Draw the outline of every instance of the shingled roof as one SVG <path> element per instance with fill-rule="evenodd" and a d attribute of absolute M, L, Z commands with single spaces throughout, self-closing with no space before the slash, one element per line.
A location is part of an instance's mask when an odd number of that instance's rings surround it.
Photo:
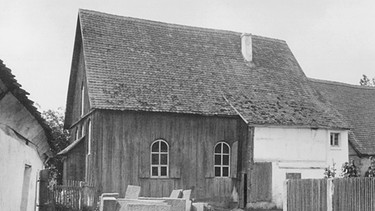
<path fill-rule="evenodd" d="M 178 25 L 119 16 L 84 10 L 79 11 L 74 57 L 78 56 L 82 44 L 89 97 L 91 108 L 102 109 L 165 112 L 211 115 L 240 115 L 251 125 L 287 125 L 326 128 L 348 128 L 339 113 L 329 105 L 318 100 L 307 79 L 285 41 L 252 35 L 253 51 L 253 63 L 246 62 L 241 53 L 241 33 L 235 32 Z M 68 88 L 67 114 L 70 110 L 69 105 L 72 101 L 73 90 Z M 69 83 L 74 84 L 74 76 Z M 72 68 L 72 75 L 76 69 Z"/>
<path fill-rule="evenodd" d="M 6 88 L 7 89 L 3 92 L 2 93 L 0 88 L 0 98 L 5 95 L 9 92 L 13 94 L 17 99 L 27 110 L 36 120 L 38 123 L 43 129 L 49 146 L 53 149 L 55 149 L 51 141 L 52 140 L 51 129 L 46 123 L 44 119 L 42 118 L 41 114 L 34 105 L 34 102 L 28 98 L 29 93 L 22 88 L 21 89 L 21 84 L 18 83 L 15 77 L 12 73 L 11 69 L 10 69 L 4 64 L 2 60 L 0 60 L 0 80 L 5 84 Z M 52 156 L 52 152 L 46 149 L 44 150 L 46 151 L 39 152 L 42 154 L 46 153 L 45 154 L 49 156 Z"/>
<path fill-rule="evenodd" d="M 366 86 L 352 85 L 336 82 L 313 79 L 310 79 L 312 86 L 319 91 L 321 100 L 326 100 L 337 108 L 337 109 L 345 118 L 352 128 L 349 136 L 349 140 L 353 147 L 360 153 L 364 155 L 375 155 L 375 88 Z"/>

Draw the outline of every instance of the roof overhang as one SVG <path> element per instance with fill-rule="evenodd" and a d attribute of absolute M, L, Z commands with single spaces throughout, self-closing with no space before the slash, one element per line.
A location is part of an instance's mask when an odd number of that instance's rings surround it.
<path fill-rule="evenodd" d="M 57 154 L 58 155 L 64 155 L 68 153 L 76 146 L 86 137 L 84 136 L 82 136 L 82 137 L 78 139 L 73 142 L 68 146 Z"/>

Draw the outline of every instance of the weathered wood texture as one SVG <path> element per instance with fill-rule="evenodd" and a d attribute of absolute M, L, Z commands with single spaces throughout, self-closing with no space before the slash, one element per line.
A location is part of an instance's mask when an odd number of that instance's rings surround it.
<path fill-rule="evenodd" d="M 292 179 L 287 181 L 287 211 L 327 211 L 327 179 L 301 179 L 303 180 L 295 179 L 297 180 Z"/>
<path fill-rule="evenodd" d="M 252 183 L 254 175 L 253 176 L 254 172 L 253 170 L 254 166 L 254 127 L 247 127 L 247 147 L 245 152 L 246 162 L 246 171 L 247 177 L 246 188 L 247 188 L 246 192 L 247 197 L 246 202 L 251 202 L 253 196 L 251 195 L 252 187 L 253 184 Z"/>
<path fill-rule="evenodd" d="M 238 172 L 244 172 L 241 156 L 245 153 L 242 149 L 245 135 L 239 133 L 239 126 L 244 123 L 239 118 L 205 117 L 207 116 L 162 113 L 115 111 L 97 110 L 92 114 L 93 132 L 92 148 L 93 152 L 90 161 L 90 178 L 102 192 L 118 192 L 123 198 L 127 185 L 138 185 L 142 187 L 141 196 L 168 196 L 174 188 L 192 189 L 192 197 L 197 199 L 212 200 L 221 200 L 230 198 L 238 177 Z M 159 179 L 150 177 L 150 144 L 157 139 L 163 139 L 169 143 L 169 178 Z M 216 142 L 224 141 L 230 144 L 232 157 L 238 162 L 231 162 L 231 173 L 229 178 L 214 178 L 214 147 Z M 237 154 L 238 148 L 241 153 Z"/>
<path fill-rule="evenodd" d="M 333 205 L 333 211 L 371 211 L 375 210 L 375 178 L 350 178 L 346 179 L 333 179 L 334 190 L 332 203 Z"/>
<path fill-rule="evenodd" d="M 258 163 L 254 163 L 253 170 L 253 175 L 251 179 L 251 192 L 250 194 L 251 198 L 250 202 L 252 203 L 257 202 L 270 202 L 272 199 L 272 163 L 268 162 L 260 162 Z"/>
<path fill-rule="evenodd" d="M 84 181 L 85 179 L 85 161 L 86 149 L 85 140 L 83 140 L 75 146 L 69 153 L 69 157 L 68 155 L 64 160 L 64 183 L 69 180 Z M 66 185 L 68 184 L 63 184 Z"/>
<path fill-rule="evenodd" d="M 375 178 L 366 178 L 361 177 L 357 178 L 342 178 L 330 180 L 324 179 L 313 179 L 291 180 L 287 180 L 287 211 L 298 211 L 302 210 L 311 211 L 324 211 L 328 210 L 339 211 L 371 211 L 375 210 Z"/>
<path fill-rule="evenodd" d="M 80 47 L 79 51 L 79 56 L 73 58 L 73 63 L 71 73 L 71 80 L 74 79 L 74 81 L 71 81 L 69 85 L 69 91 L 74 92 L 70 95 L 68 95 L 68 100 L 69 104 L 67 104 L 65 126 L 70 126 L 79 120 L 81 116 L 81 98 L 82 100 L 81 91 L 82 84 L 84 87 L 84 115 L 88 112 L 90 108 L 87 85 L 87 81 L 85 71 L 83 71 L 85 67 L 83 54 L 82 47 Z"/>
<path fill-rule="evenodd" d="M 248 133 L 248 125 L 242 122 L 243 123 L 239 124 L 238 131 L 239 136 L 240 136 L 239 140 L 245 140 L 238 143 L 239 148 L 238 153 L 238 158 L 237 168 L 239 172 L 239 173 L 238 177 L 239 181 L 237 184 L 237 189 L 239 192 L 239 207 L 242 208 L 246 207 L 247 201 L 247 190 L 248 192 L 247 183 L 247 175 L 248 165 L 249 157 L 248 159 L 249 154 L 247 150 L 248 149 L 248 145 L 252 140 L 249 139 L 249 138 L 251 134 Z"/>

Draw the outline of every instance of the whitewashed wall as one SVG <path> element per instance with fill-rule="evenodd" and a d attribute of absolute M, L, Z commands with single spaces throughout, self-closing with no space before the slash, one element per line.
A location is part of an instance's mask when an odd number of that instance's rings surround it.
<path fill-rule="evenodd" d="M 26 145 L 24 140 L 20 138 L 11 130 L 3 125 L 0 125 L 0 198 L 0 210 L 13 211 L 23 211 L 21 208 L 22 188 L 23 188 L 25 165 L 30 165 L 30 181 L 28 187 L 29 188 L 28 192 L 27 207 L 23 210 L 31 211 L 35 211 L 36 193 L 36 184 L 38 171 L 43 168 L 43 163 L 38 155 L 36 150 L 32 147 L 32 144 Z"/>
<path fill-rule="evenodd" d="M 336 162 L 337 173 L 340 174 L 340 168 L 343 163 L 348 161 L 348 134 L 346 130 L 334 131 L 324 129 L 294 128 L 260 127 L 256 127 L 254 134 L 254 162 L 272 162 L 272 201 L 281 209 L 282 203 L 283 183 L 286 177 L 286 173 L 301 173 L 301 178 L 324 178 L 324 168 Z M 340 132 L 340 143 L 339 147 L 330 147 L 330 132 Z"/>

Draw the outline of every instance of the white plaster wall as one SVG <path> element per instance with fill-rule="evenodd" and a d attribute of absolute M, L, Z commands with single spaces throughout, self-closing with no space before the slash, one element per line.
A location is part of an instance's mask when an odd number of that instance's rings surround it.
<path fill-rule="evenodd" d="M 22 185 L 23 187 L 25 164 L 32 166 L 31 167 L 31 173 L 30 178 L 27 211 L 34 211 L 35 209 L 37 173 L 43 168 L 43 163 L 35 149 L 30 146 L 32 144 L 26 145 L 24 141 L 16 137 L 12 130 L 6 129 L 0 127 L 0 199 L 0 210 L 15 211 L 20 211 L 22 192 Z"/>
<path fill-rule="evenodd" d="M 282 207 L 283 193 L 283 184 L 286 178 L 286 173 L 301 173 L 301 178 L 324 178 L 324 168 L 336 162 L 337 173 L 340 174 L 340 168 L 343 163 L 348 161 L 348 134 L 346 130 L 337 131 L 333 131 L 325 129 L 293 128 L 259 127 L 256 127 L 254 134 L 254 162 L 272 162 L 272 202 L 280 208 Z M 330 147 L 330 132 L 340 132 L 340 143 L 339 147 Z"/>

